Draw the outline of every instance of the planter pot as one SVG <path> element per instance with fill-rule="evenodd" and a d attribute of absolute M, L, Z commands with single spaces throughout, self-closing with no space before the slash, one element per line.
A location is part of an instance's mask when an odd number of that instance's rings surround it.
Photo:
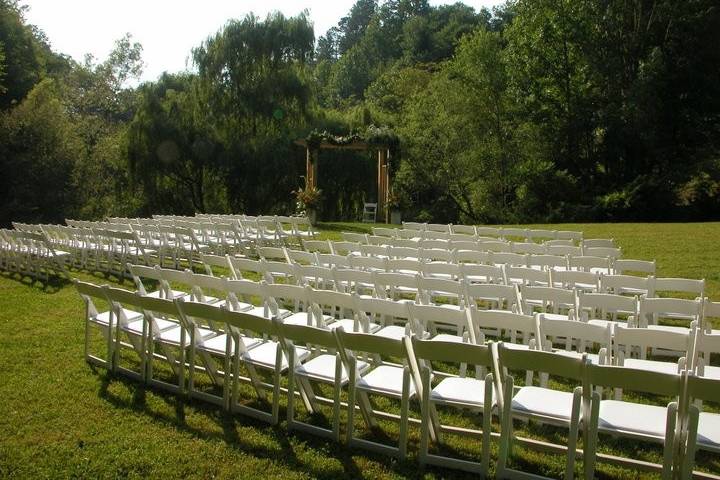
<path fill-rule="evenodd" d="M 390 213 L 390 223 L 393 224 L 401 224 L 402 222 L 401 210 L 397 209 L 393 209 Z"/>
<path fill-rule="evenodd" d="M 307 209 L 306 212 L 308 218 L 311 224 L 311 225 L 315 226 L 317 223 L 317 210 L 313 209 Z"/>

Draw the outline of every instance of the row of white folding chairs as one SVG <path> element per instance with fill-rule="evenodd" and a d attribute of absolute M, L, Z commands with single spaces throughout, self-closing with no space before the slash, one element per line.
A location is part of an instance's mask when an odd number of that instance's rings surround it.
<path fill-rule="evenodd" d="M 272 231 L 276 231 L 285 236 L 287 240 L 292 239 L 294 243 L 298 244 L 304 239 L 312 239 L 316 237 L 318 233 L 313 227 L 307 216 L 288 216 L 274 215 L 272 216 L 262 215 L 254 217 L 245 215 L 227 215 L 205 214 L 197 214 L 198 217 L 209 218 L 214 221 L 229 219 L 240 221 L 257 221 L 264 222 L 268 229 Z M 270 222 L 275 223 L 272 226 Z"/>
<path fill-rule="evenodd" d="M 29 276 L 33 278 L 48 280 L 51 275 L 57 275 L 69 278 L 67 271 L 67 265 L 70 254 L 65 251 L 56 249 L 47 239 L 45 235 L 41 232 L 24 231 L 0 229 L 0 269 Z"/>
<path fill-rule="evenodd" d="M 235 276 L 240 278 L 242 270 L 254 271 L 260 276 L 281 277 L 293 276 L 293 268 L 282 264 L 297 263 L 344 270 L 357 270 L 406 273 L 418 273 L 428 277 L 451 279 L 464 279 L 472 283 L 520 284 L 555 287 L 593 292 L 654 296 L 662 295 L 671 296 L 681 294 L 695 298 L 704 296 L 705 280 L 647 276 L 643 277 L 623 274 L 602 274 L 595 271 L 580 271 L 552 268 L 552 263 L 543 265 L 540 258 L 529 256 L 532 267 L 516 266 L 512 263 L 496 264 L 453 263 L 438 261 L 425 262 L 411 259 L 391 259 L 380 257 L 350 255 L 346 256 L 330 254 L 314 253 L 278 248 L 259 248 L 258 252 L 266 263 L 246 259 L 236 260 L 206 256 L 202 257 L 208 270 L 213 266 L 230 267 Z M 628 268 L 634 272 L 643 268 L 642 261 L 629 260 L 620 268 Z M 498 256 L 496 260 L 513 260 Z"/>
<path fill-rule="evenodd" d="M 495 412 L 501 420 L 500 451 L 497 469 L 500 477 L 508 476 L 507 461 L 511 451 L 513 417 L 532 418 L 569 428 L 565 478 L 574 477 L 575 448 L 581 420 L 585 437 L 585 474 L 592 479 L 598 431 L 665 443 L 662 469 L 666 477 L 681 465 L 689 475 L 697 446 L 717 452 L 720 447 L 717 432 L 703 427 L 718 415 L 702 412 L 704 422 L 698 423 L 699 410 L 680 411 L 674 402 L 665 408 L 621 401 L 622 389 L 674 397 L 691 396 L 718 402 L 717 384 L 682 373 L 665 373 L 613 366 L 576 354 L 542 352 L 539 345 L 524 348 L 474 344 L 465 337 L 415 335 L 396 338 L 333 329 L 269 319 L 205 304 L 143 297 L 127 291 L 78 283 L 78 288 L 87 305 L 86 326 L 94 322 L 105 330 L 109 349 L 103 364 L 117 370 L 122 331 L 140 353 L 141 370 L 135 376 L 156 385 L 152 367 L 155 343 L 159 343 L 178 379 L 172 390 L 214 401 L 227 408 L 277 424 L 279 417 L 280 374 L 288 372 L 288 425 L 340 440 L 340 388 L 349 386 L 346 439 L 349 443 L 405 458 L 408 423 L 408 401 L 416 395 L 421 405 L 421 429 L 420 462 L 484 473 L 488 472 L 491 437 L 491 417 Z M 480 462 L 469 462 L 429 454 L 428 441 L 440 441 L 441 425 L 435 408 L 442 404 L 483 412 L 482 451 Z M 367 401 L 367 393 L 390 395 L 401 400 L 400 437 L 397 448 L 355 438 L 353 417 L 357 403 L 368 426 L 375 427 L 377 414 Z M 334 385 L 333 399 L 323 399 L 334 405 L 331 431 L 299 422 L 294 416 L 295 388 L 310 412 L 318 411 L 318 397 L 310 384 L 311 380 Z M 245 364 L 251 381 L 261 399 L 272 391 L 271 412 L 255 410 L 238 403 L 239 364 Z M 222 387 L 222 398 L 194 389 L 197 356 L 212 379 Z M 572 393 L 549 389 L 542 381 L 549 374 L 569 378 L 578 384 Z M 524 370 L 532 383 L 532 371 L 540 372 L 541 386 L 516 387 L 508 370 Z M 109 312 L 98 313 L 90 297 L 104 297 L 110 300 L 117 322 Z M 460 376 L 443 371 L 433 371 L 431 361 L 459 364 Z M 506 312 L 475 312 L 475 316 L 504 316 L 501 329 L 510 325 L 508 318 L 524 317 Z M 274 377 L 271 383 L 263 383 L 256 370 L 269 370 Z M 477 378 L 465 377 L 466 365 L 479 366 Z M 602 399 L 598 385 L 615 392 L 615 399 Z M 691 434 L 700 428 L 698 437 L 685 435 L 679 431 L 685 424 Z M 178 362 L 166 347 L 179 347 Z M 389 363 L 381 357 L 401 358 L 403 364 Z M 210 357 L 222 359 L 222 372 Z M 440 309 L 430 311 L 431 318 L 437 318 Z M 691 438 L 687 445 L 674 438 Z M 626 464 L 644 464 L 625 458 Z M 531 317 L 537 326 L 539 316 Z M 680 406 L 693 405 L 685 400 Z"/>
<path fill-rule="evenodd" d="M 463 225 L 441 224 L 434 224 L 411 222 L 403 222 L 403 229 L 385 229 L 393 231 L 407 230 L 413 232 L 418 236 L 418 232 L 426 233 L 430 232 L 439 233 L 472 235 L 499 238 L 515 237 L 523 238 L 532 241 L 536 239 L 554 239 L 580 241 L 583 239 L 583 233 L 579 231 L 563 231 L 543 229 L 535 229 L 515 227 L 492 227 L 480 225 Z"/>
<path fill-rule="evenodd" d="M 613 280 L 611 293 L 592 291 L 577 285 L 566 288 L 556 288 L 550 276 L 546 286 L 537 286 L 511 281 L 516 279 L 507 274 L 513 267 L 498 268 L 503 277 L 511 280 L 505 284 L 477 283 L 466 277 L 439 278 L 417 274 L 371 271 L 268 261 L 204 256 L 208 275 L 214 275 L 212 266 L 227 268 L 233 279 L 244 279 L 243 274 L 254 273 L 254 277 L 272 284 L 279 281 L 288 284 L 335 290 L 339 292 L 394 299 L 409 299 L 421 304 L 452 303 L 458 308 L 483 302 L 493 308 L 519 312 L 532 313 L 538 308 L 545 312 L 566 318 L 604 326 L 617 324 L 620 317 L 628 324 L 665 330 L 688 332 L 688 326 L 693 322 L 711 329 L 711 323 L 705 322 L 706 308 L 708 317 L 720 316 L 714 303 L 700 295 L 694 300 L 671 298 L 650 298 L 641 291 L 636 290 L 638 277 L 616 276 L 605 277 Z M 170 270 L 159 270 L 159 274 L 176 279 L 193 273 L 183 273 Z M 625 284 L 616 281 L 625 277 L 634 282 Z M 295 297 L 294 304 L 304 303 Z M 536 274 L 543 272 L 525 269 Z M 557 272 L 567 276 L 570 272 Z M 137 277 L 138 288 L 142 288 Z M 193 285 L 188 279 L 186 285 Z M 669 279 L 682 281 L 686 279 Z"/>
<path fill-rule="evenodd" d="M 354 233 L 343 233 L 343 241 L 319 241 L 307 242 L 306 248 L 325 250 L 331 250 L 330 244 L 337 249 L 353 249 L 353 251 L 360 252 L 368 248 L 396 248 L 412 250 L 424 249 L 429 250 L 456 251 L 485 252 L 568 256 L 588 256 L 603 257 L 612 261 L 622 257 L 622 250 L 616 247 L 600 246 L 576 246 L 565 243 L 545 243 L 541 244 L 495 240 L 447 240 L 427 239 L 423 240 L 391 239 L 385 237 Z"/>

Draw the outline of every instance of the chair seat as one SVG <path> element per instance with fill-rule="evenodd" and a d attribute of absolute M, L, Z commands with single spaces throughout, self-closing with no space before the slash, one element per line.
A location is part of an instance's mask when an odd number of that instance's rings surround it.
<path fill-rule="evenodd" d="M 543 317 L 547 320 L 562 320 L 566 321 L 569 320 L 569 316 L 564 314 L 548 313 L 542 313 Z"/>
<path fill-rule="evenodd" d="M 649 436 L 658 439 L 665 439 L 665 432 L 667 411 L 665 407 L 641 404 L 615 400 L 604 400 L 600 402 L 598 426 L 599 430 L 609 432 L 622 433 L 633 435 Z"/>
<path fill-rule="evenodd" d="M 173 299 L 182 299 L 186 301 L 190 300 L 191 295 L 185 292 L 181 291 L 171 290 L 170 293 Z M 162 292 L 158 290 L 158 291 L 149 292 L 145 296 L 156 298 L 163 298 Z"/>
<path fill-rule="evenodd" d="M 207 338 L 203 338 L 196 347 L 196 349 L 223 356 L 228 355 L 234 355 L 235 351 L 235 340 L 231 339 L 230 352 L 227 352 L 227 335 L 225 333 Z M 242 336 L 243 343 L 248 350 L 260 344 L 262 340 L 250 337 Z"/>
<path fill-rule="evenodd" d="M 687 327 L 679 326 L 657 325 L 648 325 L 647 328 L 651 329 L 667 331 L 676 332 L 686 334 L 691 330 Z"/>
<path fill-rule="evenodd" d="M 636 369 L 673 374 L 679 374 L 678 369 L 678 363 L 649 360 L 629 358 L 631 359 L 624 359 L 623 366 Z"/>
<path fill-rule="evenodd" d="M 111 313 L 110 311 L 106 311 L 98 314 L 97 316 L 89 318 L 89 321 L 104 326 L 108 326 Z M 129 323 L 143 318 L 143 314 L 135 311 L 123 308 L 122 310 Z"/>
<path fill-rule="evenodd" d="M 430 393 L 430 400 L 434 402 L 458 404 L 472 408 L 483 408 L 485 399 L 485 390 L 486 386 L 485 381 L 472 378 L 449 377 L 442 380 Z M 492 396 L 492 404 L 495 405 L 496 401 L 495 389 L 493 387 Z"/>
<path fill-rule="evenodd" d="M 439 334 L 429 339 L 435 341 L 452 342 L 463 343 L 464 339 L 460 336 L 459 335 L 447 334 Z"/>
<path fill-rule="evenodd" d="M 360 389 L 377 393 L 381 393 L 392 396 L 398 397 L 402 397 L 403 373 L 404 371 L 402 367 L 387 365 L 380 365 L 365 375 L 357 381 L 357 387 Z M 415 395 L 415 384 L 410 380 L 409 393 L 409 398 Z"/>
<path fill-rule="evenodd" d="M 354 320 L 350 319 L 339 319 L 327 325 L 329 329 L 333 329 L 341 327 L 347 332 L 354 332 Z M 368 328 L 368 333 L 373 333 L 377 332 L 381 327 L 377 324 L 369 321 Z M 360 326 L 360 323 L 357 324 Z"/>
<path fill-rule="evenodd" d="M 387 338 L 398 340 L 402 339 L 406 334 L 406 327 L 397 325 L 389 325 L 382 328 L 375 332 L 374 333 L 375 335 Z"/>
<path fill-rule="evenodd" d="M 179 346 L 181 345 L 181 340 L 182 328 L 178 325 L 176 328 L 172 328 L 160 331 L 160 332 L 155 338 L 155 340 L 168 344 Z M 209 329 L 199 328 L 197 332 L 200 339 L 208 339 L 217 335 L 217 332 Z M 188 333 L 186 333 L 185 343 L 182 347 L 188 347 L 190 338 Z"/>
<path fill-rule="evenodd" d="M 307 326 L 311 320 L 311 318 L 308 312 L 296 312 L 281 318 L 284 324 L 295 325 L 303 325 Z"/>
<path fill-rule="evenodd" d="M 584 354 L 583 352 L 562 350 L 553 350 L 553 353 L 574 358 L 581 358 Z M 597 365 L 600 364 L 600 358 L 598 354 L 592 353 L 587 353 L 587 357 L 590 362 Z"/>
<path fill-rule="evenodd" d="M 552 418 L 558 420 L 569 422 L 571 417 L 572 410 L 573 394 L 569 392 L 565 392 L 539 387 L 531 386 L 521 387 L 512 400 L 512 411 L 527 415 L 535 415 Z"/>
<path fill-rule="evenodd" d="M 122 330 L 133 334 L 142 335 L 143 331 L 143 326 L 144 320 L 142 319 L 129 322 L 126 324 L 121 326 Z M 173 321 L 167 320 L 160 318 L 155 318 L 155 324 L 158 330 L 162 332 L 162 331 L 172 329 L 179 327 L 178 323 Z"/>
<path fill-rule="evenodd" d="M 698 447 L 718 451 L 720 450 L 720 414 L 705 412 L 701 412 L 699 416 L 698 432 L 697 437 L 697 443 Z"/>
<path fill-rule="evenodd" d="M 296 367 L 295 374 L 310 378 L 314 380 L 332 384 L 335 382 L 336 356 L 329 354 L 322 354 Z M 358 359 L 357 366 L 358 370 L 362 373 L 369 368 L 369 364 Z M 341 376 L 341 385 L 347 384 L 348 379 L 348 373 L 343 365 Z"/>
<path fill-rule="evenodd" d="M 715 379 L 719 379 L 720 381 L 720 367 L 714 366 L 703 366 L 704 370 L 703 377 L 704 377 Z"/>
<path fill-rule="evenodd" d="M 255 347 L 250 349 L 242 355 L 243 360 L 257 366 L 272 370 L 275 370 L 276 362 L 276 354 L 278 343 L 274 341 L 266 341 Z M 310 355 L 310 351 L 301 347 L 297 347 L 296 352 L 299 360 L 302 361 Z M 281 372 L 288 368 L 288 364 L 286 354 L 282 353 Z"/>

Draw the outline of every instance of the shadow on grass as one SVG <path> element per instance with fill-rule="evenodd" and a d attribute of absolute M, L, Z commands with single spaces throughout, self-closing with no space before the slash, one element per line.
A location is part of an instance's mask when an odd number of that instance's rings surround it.
<path fill-rule="evenodd" d="M 339 473 L 337 469 L 325 469 L 310 460 L 299 459 L 296 452 L 298 444 L 305 448 L 315 450 L 315 454 L 341 462 L 342 476 L 350 478 L 364 478 L 364 473 L 353 457 L 359 453 L 364 457 L 390 467 L 395 473 L 408 477 L 420 476 L 417 464 L 410 461 L 398 462 L 388 457 L 365 451 L 354 450 L 328 440 L 297 431 L 288 432 L 284 422 L 274 427 L 255 419 L 223 411 L 216 406 L 192 399 L 185 399 L 161 390 L 148 388 L 128 378 L 99 370 L 98 375 L 101 379 L 98 396 L 117 408 L 126 409 L 147 415 L 169 427 L 192 434 L 198 438 L 220 440 L 232 448 L 258 458 L 269 459 L 280 462 L 292 469 L 307 474 L 313 478 L 337 478 Z M 218 430 L 193 426 L 186 422 L 186 411 L 187 407 L 192 407 L 194 415 L 202 415 L 204 419 L 218 426 Z M 147 401 L 148 392 L 161 399 L 172 409 L 175 415 L 168 415 L 150 407 Z M 130 392 L 129 399 L 112 391 L 111 386 L 120 384 Z M 254 436 L 241 436 L 238 430 L 243 428 L 253 428 L 261 438 Z M 270 407 L 265 402 L 257 401 L 256 406 Z M 285 409 L 281 406 L 280 419 L 284 418 Z M 300 442 L 291 442 L 295 438 Z"/>
<path fill-rule="evenodd" d="M 47 280 L 43 280 L 14 272 L 2 272 L 2 277 L 9 280 L 14 281 L 47 294 L 55 294 L 71 283 L 70 280 L 66 278 L 55 275 L 51 275 Z"/>

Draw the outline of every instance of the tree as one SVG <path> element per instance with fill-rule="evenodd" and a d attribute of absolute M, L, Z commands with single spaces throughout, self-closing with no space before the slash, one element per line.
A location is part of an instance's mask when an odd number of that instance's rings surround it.
<path fill-rule="evenodd" d="M 56 82 L 46 78 L 36 85 L 19 105 L 0 116 L 0 157 L 4 174 L 0 180 L 0 223 L 6 225 L 13 221 L 38 222 L 61 222 L 66 218 L 74 217 L 77 207 L 77 192 L 73 175 L 76 160 L 82 155 L 82 146 L 66 107 L 61 101 Z M 83 183 L 95 179 L 82 179 Z"/>

